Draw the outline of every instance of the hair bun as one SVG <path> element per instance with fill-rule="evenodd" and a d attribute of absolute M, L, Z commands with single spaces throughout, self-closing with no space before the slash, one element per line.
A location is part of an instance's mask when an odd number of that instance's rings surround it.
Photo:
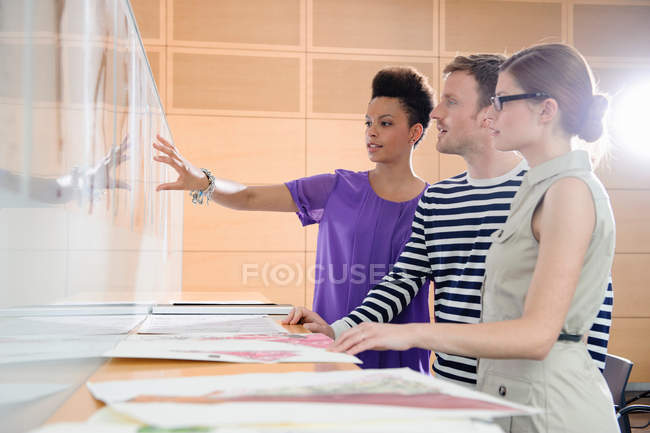
<path fill-rule="evenodd" d="M 608 99 L 603 95 L 597 94 L 593 96 L 591 103 L 586 112 L 581 130 L 578 134 L 578 137 L 588 142 L 595 142 L 602 136 L 604 128 L 603 121 L 604 116 L 609 104 Z"/>

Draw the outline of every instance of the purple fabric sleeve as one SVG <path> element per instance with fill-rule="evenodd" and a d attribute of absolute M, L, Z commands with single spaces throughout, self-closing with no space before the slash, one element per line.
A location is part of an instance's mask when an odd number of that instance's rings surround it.
<path fill-rule="evenodd" d="M 284 183 L 290 192 L 298 210 L 297 214 L 303 226 L 319 223 L 323 215 L 326 204 L 335 184 L 337 175 L 332 174 L 321 174 L 291 181 Z"/>

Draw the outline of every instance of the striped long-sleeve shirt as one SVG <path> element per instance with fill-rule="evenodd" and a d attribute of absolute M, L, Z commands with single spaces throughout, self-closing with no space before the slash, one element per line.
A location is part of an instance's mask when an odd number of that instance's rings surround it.
<path fill-rule="evenodd" d="M 527 167 L 523 162 L 510 172 L 503 176 L 491 179 L 472 179 L 465 173 L 437 183 L 429 187 L 420 200 L 414 218 L 411 237 L 390 274 L 386 275 L 379 284 L 369 291 L 362 304 L 346 316 L 331 324 L 337 337 L 344 331 L 365 321 L 390 322 L 414 297 L 427 278 L 434 283 L 434 320 L 439 323 L 478 323 L 480 319 L 481 299 L 481 288 L 485 272 L 485 258 L 491 242 L 490 235 L 504 224 L 508 216 L 512 200 L 520 185 Z M 588 336 L 588 349 L 597 366 L 603 370 L 609 335 L 613 297 L 612 285 L 610 280 L 603 304 Z M 476 384 L 476 359 L 437 352 L 433 367 L 437 375 L 449 379 L 471 384 Z"/>

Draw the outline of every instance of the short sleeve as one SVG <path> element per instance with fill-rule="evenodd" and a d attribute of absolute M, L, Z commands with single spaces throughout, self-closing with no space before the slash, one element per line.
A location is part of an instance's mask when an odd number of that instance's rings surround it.
<path fill-rule="evenodd" d="M 336 182 L 336 175 L 332 174 L 322 174 L 313 176 L 302 178 L 284 183 L 289 190 L 298 209 L 297 215 L 304 226 L 320 222 L 324 212 L 325 206 Z"/>

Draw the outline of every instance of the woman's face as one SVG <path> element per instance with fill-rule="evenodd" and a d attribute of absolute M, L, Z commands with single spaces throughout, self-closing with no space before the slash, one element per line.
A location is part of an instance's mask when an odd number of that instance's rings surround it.
<path fill-rule="evenodd" d="M 536 114 L 535 104 L 531 104 L 531 99 L 523 99 L 504 102 L 501 111 L 496 111 L 494 106 L 490 107 L 487 117 L 490 125 L 489 129 L 494 138 L 495 147 L 500 151 L 524 150 L 537 140 L 540 132 Z M 499 74 L 495 95 L 504 96 L 526 93 L 517 83 L 513 76 L 506 71 Z"/>
<path fill-rule="evenodd" d="M 370 101 L 365 119 L 366 131 L 366 145 L 369 159 L 376 163 L 392 162 L 409 156 L 415 140 L 410 128 L 407 115 L 398 98 L 390 97 L 377 97 Z"/>

